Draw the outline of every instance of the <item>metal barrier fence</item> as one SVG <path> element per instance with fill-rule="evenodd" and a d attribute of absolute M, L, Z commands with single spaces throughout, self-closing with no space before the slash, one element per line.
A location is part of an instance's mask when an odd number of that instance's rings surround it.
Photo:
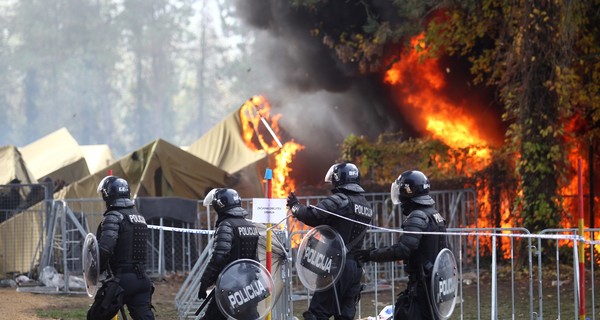
<path fill-rule="evenodd" d="M 449 239 L 459 267 L 458 300 L 452 319 L 545 319 L 577 318 L 579 296 L 576 246 L 581 239 L 573 238 L 577 231 L 572 229 L 549 230 L 533 235 L 523 228 L 463 228 L 474 225 L 478 218 L 474 192 L 469 190 L 432 193 L 440 210 L 449 223 Z M 57 289 L 64 292 L 85 292 L 69 286 L 70 278 L 81 275 L 81 246 L 87 232 L 95 233 L 104 211 L 104 202 L 99 199 L 77 199 L 51 202 L 43 201 L 19 212 L 0 224 L 0 268 L 2 275 L 24 273 L 34 276 L 45 266 L 52 266 L 64 274 L 65 286 Z M 174 272 L 188 275 L 174 301 L 181 319 L 193 318 L 193 312 L 199 305 L 196 295 L 200 276 L 204 270 L 211 248 L 208 233 L 214 228 L 215 214 L 209 211 L 198 202 L 196 223 L 184 223 L 166 217 L 150 221 L 152 226 L 152 235 L 148 243 L 147 272 L 155 278 Z M 285 228 L 276 229 L 274 233 L 285 252 L 279 257 L 280 263 L 274 273 L 277 281 L 283 284 L 281 296 L 273 311 L 276 319 L 291 319 L 302 312 L 312 295 L 299 281 L 294 268 L 295 249 L 308 227 L 289 218 Z M 398 293 L 405 287 L 406 279 L 403 262 L 398 261 L 386 263 L 369 263 L 365 265 L 365 290 L 358 306 L 358 319 L 374 316 L 386 306 L 393 304 Z M 392 206 L 388 194 L 367 194 L 375 213 L 373 224 L 390 230 L 369 230 L 365 247 L 393 245 L 401 234 L 402 220 L 397 208 Z M 585 243 L 586 261 L 586 308 L 590 320 L 600 319 L 596 298 L 598 289 L 596 269 L 600 247 L 595 241 Z M 299 198 L 303 204 L 316 204 L 323 196 Z M 596 239 L 599 229 L 586 230 L 588 239 Z M 251 213 L 251 199 L 243 199 L 243 206 Z"/>

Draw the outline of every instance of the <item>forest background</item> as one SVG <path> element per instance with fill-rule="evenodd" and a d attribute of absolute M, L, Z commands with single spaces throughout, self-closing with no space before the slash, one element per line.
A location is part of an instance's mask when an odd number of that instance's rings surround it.
<path fill-rule="evenodd" d="M 494 186 L 485 196 L 498 226 L 504 224 L 504 213 L 518 213 L 514 225 L 521 225 L 532 231 L 558 226 L 570 212 L 562 198 L 575 195 L 571 188 L 576 174 L 576 159 L 585 159 L 588 219 L 593 227 L 598 162 L 597 158 L 600 127 L 600 0 L 573 1 L 343 1 L 309 0 L 280 1 L 190 0 L 13 0 L 0 3 L 0 125 L 0 143 L 22 146 L 65 125 L 80 144 L 108 144 L 118 157 L 159 137 L 182 146 L 190 144 L 250 97 L 262 93 L 282 116 L 280 123 L 286 132 L 284 139 L 294 139 L 306 146 L 293 166 L 300 183 L 314 183 L 333 161 L 348 160 L 360 163 L 367 184 L 386 187 L 402 170 L 416 167 L 426 172 L 442 187 Z M 493 142 L 454 146 L 440 138 L 449 133 L 433 134 L 423 125 L 427 118 L 406 110 L 412 103 L 406 100 L 415 91 L 424 72 L 416 67 L 433 60 L 442 72 L 448 101 L 480 101 L 478 109 L 458 108 L 486 118 L 473 117 L 479 128 L 495 128 L 498 133 Z M 391 77 L 390 70 L 406 59 L 406 49 L 419 53 L 410 68 L 397 70 L 404 87 Z M 474 150 L 490 152 L 481 165 L 473 166 Z"/>

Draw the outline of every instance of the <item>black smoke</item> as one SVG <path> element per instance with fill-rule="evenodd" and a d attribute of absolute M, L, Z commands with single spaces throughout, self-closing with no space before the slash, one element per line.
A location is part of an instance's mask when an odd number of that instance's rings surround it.
<path fill-rule="evenodd" d="M 248 1 L 240 0 L 236 2 L 236 12 L 242 20 L 256 35 L 254 45 L 256 64 L 251 67 L 253 71 L 266 71 L 271 76 L 256 84 L 258 92 L 264 93 L 273 106 L 272 113 L 282 113 L 281 128 L 287 132 L 287 138 L 293 139 L 306 147 L 297 154 L 292 166 L 295 170 L 293 176 L 299 184 L 317 184 L 321 182 L 329 166 L 339 160 L 341 142 L 351 134 L 373 138 L 385 131 L 397 131 L 404 127 L 403 121 L 390 101 L 380 74 L 360 75 L 356 63 L 341 63 L 334 51 L 323 44 L 321 35 L 311 34 L 317 27 L 335 37 L 344 30 L 360 31 L 366 20 L 365 7 L 358 2 L 354 3 L 345 1 L 343 6 L 336 5 L 337 1 L 329 1 L 325 7 L 320 7 L 318 12 L 290 5 L 289 1 L 269 0 Z"/>

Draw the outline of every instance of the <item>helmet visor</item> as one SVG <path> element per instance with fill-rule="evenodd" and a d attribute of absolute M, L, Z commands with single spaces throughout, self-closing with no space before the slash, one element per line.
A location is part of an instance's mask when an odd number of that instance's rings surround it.
<path fill-rule="evenodd" d="M 207 194 L 203 201 L 203 205 L 207 207 L 212 204 L 213 199 L 214 201 L 214 196 L 218 188 L 214 188 Z"/>
<path fill-rule="evenodd" d="M 391 192 L 390 190 L 391 199 L 394 205 L 396 205 L 401 204 L 400 197 L 400 192 L 398 183 L 396 181 L 391 184 Z"/>
<path fill-rule="evenodd" d="M 325 176 L 324 182 L 332 183 L 332 178 L 335 167 L 339 165 L 340 164 L 335 164 L 330 167 Z"/>
<path fill-rule="evenodd" d="M 97 188 L 97 193 L 101 193 L 104 185 L 107 180 L 113 176 L 107 176 L 103 178 L 100 182 Z"/>

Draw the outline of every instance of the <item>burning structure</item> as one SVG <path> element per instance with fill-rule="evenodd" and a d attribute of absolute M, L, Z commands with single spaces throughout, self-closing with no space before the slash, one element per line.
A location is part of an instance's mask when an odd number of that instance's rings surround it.
<path fill-rule="evenodd" d="M 552 81 L 567 81 L 567 69 L 549 70 L 537 54 L 544 52 L 557 52 L 562 40 L 542 31 L 557 27 L 558 16 L 580 8 L 553 5 L 547 9 L 518 3 L 501 9 L 514 10 L 513 20 L 528 9 L 530 25 L 543 24 L 549 28 L 505 30 L 504 47 L 493 48 L 499 27 L 514 27 L 498 7 L 488 8 L 479 3 L 467 4 L 466 13 L 454 7 L 435 6 L 430 3 L 395 4 L 378 1 L 338 3 L 327 1 L 298 1 L 296 6 L 268 0 L 250 4 L 239 2 L 239 12 L 246 23 L 276 39 L 285 39 L 286 47 L 271 47 L 270 62 L 278 66 L 277 75 L 287 95 L 297 93 L 330 92 L 332 98 L 322 105 L 323 114 L 334 108 L 331 117 L 312 117 L 313 121 L 325 119 L 320 126 L 311 123 L 310 128 L 320 127 L 329 130 L 338 123 L 357 124 L 342 137 L 350 137 L 342 147 L 342 158 L 362 164 L 365 180 L 384 191 L 396 174 L 412 165 L 426 171 L 438 188 L 476 188 L 482 216 L 478 225 L 491 227 L 530 226 L 534 232 L 551 220 L 550 226 L 571 227 L 575 224 L 576 203 L 574 199 L 576 182 L 575 160 L 582 159 L 585 173 L 584 190 L 588 190 L 585 212 L 586 227 L 595 227 L 599 224 L 598 201 L 592 186 L 600 180 L 593 170 L 597 163 L 589 163 L 597 151 L 584 145 L 583 139 L 561 140 L 579 136 L 579 112 L 555 114 L 551 119 L 543 117 L 544 112 L 556 107 L 557 88 L 539 80 L 543 71 L 549 77 L 561 72 Z M 498 87 L 475 84 L 469 70 L 477 60 L 480 68 L 488 67 L 495 76 L 503 72 L 509 74 L 504 65 L 484 65 L 481 60 L 483 49 L 497 51 L 515 70 L 514 79 L 502 78 L 498 81 L 518 89 L 519 77 L 535 80 L 534 88 L 550 99 L 540 104 L 529 90 L 523 92 L 529 100 L 529 117 L 506 111 L 499 96 L 504 94 Z M 439 24 L 432 26 L 440 38 L 466 42 L 452 48 L 454 52 L 471 50 L 469 59 L 440 54 L 430 52 L 419 32 L 429 29 L 428 23 L 435 20 Z M 544 208 L 541 200 L 533 206 L 518 199 L 536 192 L 555 189 L 557 193 L 545 201 L 553 219 L 537 218 L 532 224 L 526 217 Z M 314 152 L 315 144 L 301 135 L 297 124 L 286 124 L 286 128 L 306 146 L 304 154 Z M 490 34 L 470 32 L 468 23 L 480 22 L 475 15 L 486 13 L 498 26 L 488 22 L 478 26 Z M 312 105 L 296 100 L 292 116 L 287 106 L 286 120 L 300 113 L 309 114 Z M 532 165 L 523 170 L 524 161 L 542 158 L 546 154 L 554 163 L 543 168 Z M 531 68 L 518 68 L 518 61 L 510 60 L 511 56 L 528 55 Z M 517 137 L 508 128 L 511 121 L 530 131 Z M 310 130 L 312 136 L 336 138 L 329 131 L 317 132 Z M 300 163 L 294 163 L 295 173 L 306 174 Z M 556 17 L 543 16 L 546 9 L 556 10 Z M 351 97 L 351 103 L 340 102 L 340 95 Z M 263 47 L 269 42 L 258 39 L 257 45 Z M 544 59 L 563 58 L 547 54 Z M 524 43 L 525 36 L 536 43 Z M 281 97 L 269 96 L 274 100 L 286 100 Z M 527 146 L 540 144 L 540 150 Z M 368 141 L 379 136 L 378 143 Z M 387 155 L 394 160 L 381 160 Z M 574 146 L 567 150 L 561 146 Z"/>

